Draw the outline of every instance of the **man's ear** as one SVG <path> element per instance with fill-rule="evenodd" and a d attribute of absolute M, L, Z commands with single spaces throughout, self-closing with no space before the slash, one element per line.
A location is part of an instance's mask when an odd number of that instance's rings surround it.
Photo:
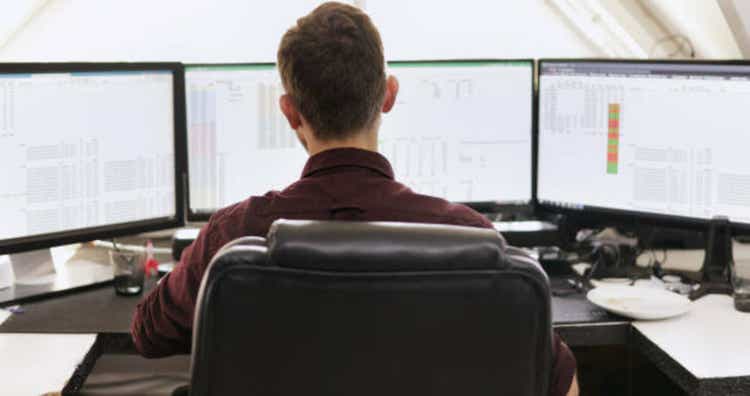
<path fill-rule="evenodd" d="M 280 97 L 279 102 L 280 108 L 282 112 L 287 120 L 291 128 L 296 131 L 300 127 L 302 123 L 300 114 L 293 102 L 291 97 L 287 94 L 285 94 Z"/>
<path fill-rule="evenodd" d="M 399 85 L 398 81 L 395 76 L 392 75 L 387 77 L 386 84 L 386 88 L 382 112 L 387 114 L 392 108 L 394 106 L 399 89 Z"/>

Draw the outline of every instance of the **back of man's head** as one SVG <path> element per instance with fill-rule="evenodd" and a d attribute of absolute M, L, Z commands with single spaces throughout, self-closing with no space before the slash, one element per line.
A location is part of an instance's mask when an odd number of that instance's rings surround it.
<path fill-rule="evenodd" d="M 277 54 L 279 69 L 284 87 L 299 112 L 307 121 L 318 139 L 324 141 L 343 140 L 373 125 L 380 113 L 386 89 L 385 64 L 380 35 L 368 16 L 356 7 L 329 1 L 298 20 L 296 25 L 289 29 L 283 37 Z"/>

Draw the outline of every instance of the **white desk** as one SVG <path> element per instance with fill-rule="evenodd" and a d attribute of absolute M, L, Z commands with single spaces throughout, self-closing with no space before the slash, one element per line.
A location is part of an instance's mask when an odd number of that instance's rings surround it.
<path fill-rule="evenodd" d="M 714 378 L 750 376 L 750 313 L 740 313 L 734 309 L 732 297 L 723 295 L 709 295 L 694 302 L 691 312 L 680 317 L 659 321 L 637 321 L 632 323 L 634 327 L 697 378 Z"/>
<path fill-rule="evenodd" d="M 0 325 L 1 325 L 11 316 L 11 312 L 8 311 L 4 309 L 0 309 Z"/>
<path fill-rule="evenodd" d="M 0 394 L 19 396 L 37 396 L 49 392 L 60 392 L 94 344 L 96 338 L 96 334 L 0 334 Z"/>
<path fill-rule="evenodd" d="M 746 386 L 750 384 L 750 313 L 742 313 L 734 310 L 732 297 L 724 295 L 709 295 L 693 302 L 693 309 L 684 316 L 660 321 L 638 321 L 631 323 L 636 330 L 667 357 L 650 356 L 658 361 L 671 360 L 680 366 L 670 376 L 683 386 L 691 388 L 691 394 L 747 394 Z M 733 389 L 741 393 L 734 393 Z"/>

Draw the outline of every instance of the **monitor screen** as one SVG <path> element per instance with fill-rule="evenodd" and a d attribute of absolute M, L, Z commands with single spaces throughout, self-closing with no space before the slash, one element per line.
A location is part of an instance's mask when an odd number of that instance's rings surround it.
<path fill-rule="evenodd" d="M 4 175 L 0 191 L 0 218 L 4 219 L 0 232 L 0 248 L 31 239 L 45 240 L 87 230 L 107 230 L 114 226 L 160 223 L 174 223 L 182 218 L 179 214 L 175 177 L 175 127 L 173 70 L 97 70 L 90 66 L 80 70 L 64 66 L 38 66 L 45 71 L 5 72 L 0 68 L 0 173 Z"/>
<path fill-rule="evenodd" d="M 389 71 L 398 78 L 400 87 L 396 103 L 391 112 L 384 115 L 379 136 L 379 150 L 390 160 L 398 180 L 419 193 L 440 197 L 455 202 L 493 202 L 511 204 L 526 204 L 532 198 L 532 135 L 533 63 L 529 61 L 459 61 L 455 62 L 392 62 Z"/>
<path fill-rule="evenodd" d="M 252 195 L 261 195 L 270 190 L 281 190 L 299 178 L 308 155 L 279 109 L 279 98 L 284 92 L 277 69 L 271 64 L 251 65 L 223 65 L 187 67 L 185 76 L 187 105 L 189 195 L 189 208 L 191 217 L 210 214 L 218 209 L 245 199 Z"/>
<path fill-rule="evenodd" d="M 383 116 L 379 139 L 379 151 L 391 161 L 397 179 L 418 192 L 461 202 L 529 203 L 532 195 L 532 150 L 531 141 L 532 119 L 533 67 L 532 61 L 458 61 L 454 62 L 390 62 L 389 69 L 401 82 L 397 103 L 391 112 Z M 270 64 L 250 65 L 189 65 L 186 70 L 188 133 L 189 204 L 192 218 L 202 218 L 219 208 L 274 189 L 282 189 L 298 179 L 308 156 L 280 111 L 278 101 L 283 91 L 276 67 Z M 271 163 L 274 172 L 268 172 Z"/>
<path fill-rule="evenodd" d="M 736 223 L 750 223 L 750 165 L 746 153 L 750 137 L 746 116 L 750 95 L 750 65 L 713 63 L 651 62 L 542 61 L 540 65 L 539 96 L 538 199 L 543 204 L 573 210 L 601 210 L 640 214 L 649 217 L 669 217 L 701 222 L 716 216 L 726 216 Z"/>

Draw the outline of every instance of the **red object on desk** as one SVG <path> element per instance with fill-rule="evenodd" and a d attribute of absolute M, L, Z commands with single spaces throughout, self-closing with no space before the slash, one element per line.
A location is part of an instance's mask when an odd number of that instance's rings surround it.
<path fill-rule="evenodd" d="M 150 276 L 158 273 L 158 267 L 159 263 L 153 256 L 153 244 L 151 240 L 146 241 L 145 254 L 146 254 L 145 271 L 146 275 Z"/>

